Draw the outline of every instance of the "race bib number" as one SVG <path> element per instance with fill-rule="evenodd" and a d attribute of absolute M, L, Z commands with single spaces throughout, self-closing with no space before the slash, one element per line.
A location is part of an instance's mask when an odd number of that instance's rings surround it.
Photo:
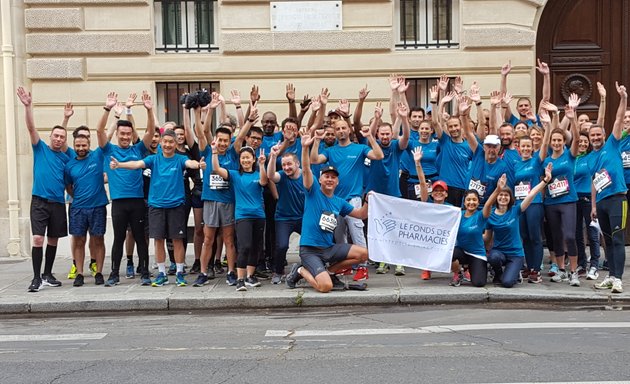
<path fill-rule="evenodd" d="M 215 174 L 211 174 L 209 183 L 210 189 L 218 190 L 227 189 L 229 188 L 229 181 L 228 181 L 224 179 L 220 176 Z"/>
<path fill-rule="evenodd" d="M 477 191 L 481 199 L 485 196 L 486 189 L 486 185 L 479 180 L 477 179 L 471 179 L 468 187 L 469 189 Z"/>
<path fill-rule="evenodd" d="M 630 168 L 630 151 L 625 151 L 621 153 L 621 156 L 623 168 Z"/>
<path fill-rule="evenodd" d="M 414 184 L 414 188 L 416 197 L 419 199 L 421 198 L 421 185 L 419 184 Z M 429 194 L 431 194 L 432 190 L 432 186 L 431 182 L 426 182 L 428 195 Z"/>
<path fill-rule="evenodd" d="M 595 188 L 597 193 L 599 193 L 612 184 L 612 180 L 610 176 L 606 170 L 604 169 L 599 170 L 601 171 L 596 172 L 593 178 L 593 184 Z"/>
<path fill-rule="evenodd" d="M 568 180 L 564 176 L 559 178 L 555 178 L 547 187 L 550 197 L 554 198 L 559 197 L 565 195 L 569 193 L 569 185 Z"/>
<path fill-rule="evenodd" d="M 519 184 L 515 185 L 515 197 L 517 200 L 521 200 L 525 198 L 529 193 L 531 189 L 531 186 L 529 182 L 520 182 Z"/>
<path fill-rule="evenodd" d="M 320 217 L 319 225 L 322 230 L 328 232 L 334 232 L 334 231 L 337 226 L 337 220 L 334 214 L 330 212 L 323 212 L 321 216 Z"/>

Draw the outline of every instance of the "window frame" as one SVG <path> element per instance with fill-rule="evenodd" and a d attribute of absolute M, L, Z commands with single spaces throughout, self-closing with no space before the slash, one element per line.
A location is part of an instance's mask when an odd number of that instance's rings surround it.
<path fill-rule="evenodd" d="M 220 92 L 220 82 L 216 80 L 201 80 L 199 81 L 164 81 L 155 83 L 156 95 L 157 117 L 161 124 L 163 124 L 168 121 L 173 121 L 179 124 L 183 125 L 183 110 L 179 102 L 179 98 L 184 92 L 191 93 L 203 88 L 207 89 L 210 92 Z M 174 98 L 174 95 L 167 95 L 168 92 L 173 92 L 173 89 L 178 103 L 166 99 Z M 176 105 L 176 113 L 168 110 Z M 213 127 L 217 119 L 213 118 Z"/>
<path fill-rule="evenodd" d="M 434 23 L 433 9 L 434 1 L 441 1 L 439 0 L 413 0 L 418 9 L 417 13 L 413 15 L 415 27 L 415 32 L 410 39 L 403 38 L 402 33 L 402 11 L 401 0 L 395 0 L 394 5 L 394 19 L 395 37 L 396 41 L 395 45 L 396 49 L 402 50 L 413 49 L 458 49 L 460 36 L 460 0 L 446 0 L 451 2 L 451 26 L 450 28 L 451 38 L 443 40 L 435 38 L 433 31 Z"/>
<path fill-rule="evenodd" d="M 153 12 L 154 16 L 154 28 L 155 50 L 160 53 L 177 53 L 181 52 L 190 53 L 206 53 L 220 50 L 217 43 L 218 31 L 218 0 L 154 0 Z M 164 9 L 163 4 L 180 4 L 180 13 L 181 43 L 176 41 L 175 44 L 166 44 L 164 41 Z M 207 31 L 211 34 L 209 43 L 198 43 L 197 24 L 197 4 L 208 4 L 212 6 L 212 28 Z M 175 40 L 178 37 L 176 32 Z"/>

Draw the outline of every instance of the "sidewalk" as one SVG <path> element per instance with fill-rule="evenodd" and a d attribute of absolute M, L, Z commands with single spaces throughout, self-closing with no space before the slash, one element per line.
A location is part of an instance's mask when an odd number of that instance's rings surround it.
<path fill-rule="evenodd" d="M 625 293 L 612 295 L 609 291 L 600 291 L 593 288 L 594 282 L 581 278 L 581 287 L 571 287 L 566 283 L 551 283 L 545 272 L 543 284 L 520 284 L 510 289 L 495 287 L 491 282 L 485 288 L 476 288 L 465 282 L 459 287 L 449 287 L 450 274 L 434 273 L 432 280 L 422 281 L 418 270 L 407 268 L 405 276 L 397 277 L 392 273 L 379 275 L 370 267 L 367 291 L 347 291 L 322 294 L 304 285 L 292 290 L 283 285 L 272 285 L 269 280 L 263 280 L 260 288 L 251 288 L 246 292 L 237 292 L 225 283 L 225 274 L 219 276 L 204 287 L 191 287 L 196 275 L 187 276 L 189 287 L 175 287 L 174 276 L 169 277 L 171 284 L 163 287 L 145 287 L 139 285 L 139 278 L 129 279 L 121 278 L 120 285 L 113 287 L 95 286 L 92 276 L 85 277 L 85 286 L 76 288 L 72 286 L 72 281 L 66 278 L 71 262 L 69 256 L 59 256 L 55 262 L 54 273 L 64 286 L 57 288 L 45 287 L 37 293 L 28 293 L 27 288 L 32 278 L 31 259 L 16 260 L 5 257 L 0 257 L 0 314 L 99 311 L 103 312 L 214 309 L 271 308 L 311 307 L 318 306 L 327 307 L 355 305 L 418 305 L 531 302 L 536 304 L 551 303 L 574 305 L 617 305 L 630 304 L 630 283 L 626 283 Z M 107 257 L 104 276 L 109 275 L 109 257 Z M 299 259 L 293 253 L 289 258 L 289 265 Z M 607 271 L 600 271 L 600 282 L 605 276 Z M 193 257 L 189 254 L 186 261 L 191 265 Z M 352 283 L 352 276 L 348 276 L 347 281 Z M 630 270 L 627 261 L 626 270 Z"/>

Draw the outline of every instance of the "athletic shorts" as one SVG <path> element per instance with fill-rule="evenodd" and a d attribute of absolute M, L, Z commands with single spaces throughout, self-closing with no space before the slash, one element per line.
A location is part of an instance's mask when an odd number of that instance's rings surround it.
<path fill-rule="evenodd" d="M 322 272 L 326 271 L 326 263 L 331 265 L 344 260 L 347 259 L 352 244 L 341 243 L 343 244 L 336 244 L 328 248 L 323 248 L 307 246 L 300 246 L 299 255 L 303 266 L 315 277 Z"/>
<path fill-rule="evenodd" d="M 213 201 L 204 201 L 203 214 L 203 222 L 207 227 L 218 228 L 236 224 L 235 223 L 234 208 L 234 203 L 225 203 Z"/>
<path fill-rule="evenodd" d="M 184 205 L 181 205 L 173 208 L 161 208 L 149 207 L 149 237 L 155 239 L 187 239 L 187 219 L 186 210 Z"/>
<path fill-rule="evenodd" d="M 85 237 L 88 231 L 89 231 L 90 236 L 103 236 L 106 231 L 106 223 L 107 211 L 105 206 L 93 208 L 75 208 L 71 206 L 69 210 L 69 233 L 73 236 Z"/>
<path fill-rule="evenodd" d="M 65 207 L 65 204 L 51 201 L 37 196 L 32 196 L 30 211 L 31 230 L 33 235 L 47 236 L 54 238 L 58 238 L 67 236 L 67 219 Z"/>

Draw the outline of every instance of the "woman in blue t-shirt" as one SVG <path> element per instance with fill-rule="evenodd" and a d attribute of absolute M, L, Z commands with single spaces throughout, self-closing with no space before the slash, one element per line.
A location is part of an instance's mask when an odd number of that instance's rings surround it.
<path fill-rule="evenodd" d="M 506 288 L 511 288 L 519 281 L 520 273 L 524 259 L 524 252 L 520 234 L 520 216 L 528 207 L 538 193 L 542 191 L 551 179 L 552 164 L 545 167 L 545 176 L 535 187 L 531 189 L 524 199 L 517 201 L 509 188 L 506 188 L 506 176 L 502 175 L 498 182 L 497 187 L 491 196 L 488 204 L 492 204 L 495 208 L 488 218 L 487 229 L 483 239 L 488 243 L 492 243 L 492 247 L 488 255 L 488 262 L 494 271 L 494 278 L 493 283 L 499 283 Z"/>
<path fill-rule="evenodd" d="M 254 275 L 258 260 L 259 254 L 263 247 L 265 220 L 263 193 L 263 188 L 268 182 L 265 166 L 265 156 L 262 147 L 258 158 L 259 170 L 256 164 L 256 157 L 254 149 L 248 146 L 242 147 L 239 156 L 239 170 L 229 170 L 220 167 L 215 140 L 212 144 L 212 156 L 213 172 L 231 183 L 235 194 L 235 231 L 237 240 L 237 278 L 236 291 L 246 291 L 248 287 L 257 287 L 261 285 Z"/>

